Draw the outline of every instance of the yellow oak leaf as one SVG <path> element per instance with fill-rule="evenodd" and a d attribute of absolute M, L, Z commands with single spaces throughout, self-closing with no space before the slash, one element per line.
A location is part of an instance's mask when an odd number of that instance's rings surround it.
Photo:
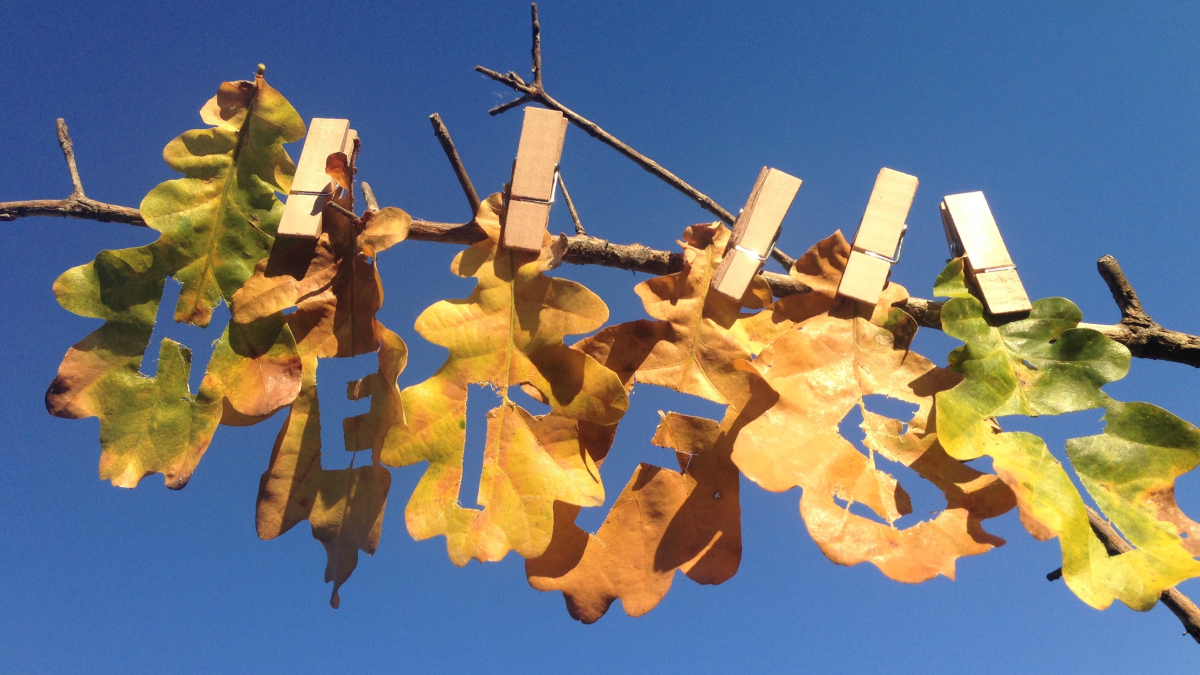
<path fill-rule="evenodd" d="M 449 357 L 433 377 L 402 392 L 404 425 L 374 436 L 384 464 L 404 467 L 424 461 L 430 462 L 405 509 L 409 532 L 416 540 L 445 535 L 450 559 L 459 566 L 473 558 L 482 561 L 500 560 L 512 549 L 526 558 L 541 555 L 551 539 L 554 501 L 593 506 L 603 502 L 603 490 L 595 464 L 582 449 L 580 424 L 613 425 L 628 407 L 627 395 L 617 376 L 590 357 L 563 344 L 564 335 L 592 332 L 602 326 L 609 312 L 601 299 L 577 283 L 544 276 L 554 261 L 549 234 L 541 254 L 513 251 L 499 247 L 500 223 L 505 209 L 499 193 L 484 201 L 474 220 L 489 237 L 457 255 L 450 269 L 459 276 L 477 278 L 478 285 L 467 299 L 438 302 L 424 311 L 416 321 L 416 329 L 424 338 L 449 350 Z M 466 431 L 467 392 L 470 384 L 489 384 L 502 396 L 502 404 L 489 413 L 483 470 L 477 501 L 482 510 L 459 505 Z M 530 385 L 551 408 L 551 414 L 535 418 L 507 398 L 510 386 Z"/>

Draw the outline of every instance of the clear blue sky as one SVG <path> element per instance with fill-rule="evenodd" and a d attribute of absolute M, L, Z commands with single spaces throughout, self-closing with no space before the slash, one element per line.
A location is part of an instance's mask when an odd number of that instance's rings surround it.
<path fill-rule="evenodd" d="M 870 565 L 846 569 L 826 561 L 806 535 L 797 512 L 798 493 L 768 494 L 743 480 L 745 551 L 740 574 L 721 587 L 701 587 L 680 576 L 662 605 L 642 619 L 629 619 L 617 605 L 593 627 L 572 622 L 559 595 L 529 589 L 520 558 L 455 569 L 441 539 L 415 543 L 406 535 L 402 509 L 421 467 L 396 470 L 379 553 L 362 559 L 335 612 L 327 606 L 323 551 L 303 524 L 278 540 L 260 543 L 253 528 L 254 499 L 279 419 L 248 429 L 221 428 L 188 488 L 176 494 L 152 476 L 131 492 L 97 480 L 98 423 L 50 418 L 41 399 L 65 350 L 97 325 L 58 308 L 49 289 L 56 275 L 105 249 L 145 244 L 151 233 L 119 224 L 33 218 L 2 225 L 0 319 L 0 468 L 0 673 L 407 672 L 1054 672 L 1195 672 L 1200 653 L 1166 609 L 1093 611 L 1043 575 L 1058 566 L 1058 544 L 1033 542 L 1012 513 L 992 527 L 1009 545 L 958 565 L 959 578 L 906 587 L 887 580 Z M 542 2 L 546 86 L 554 96 L 670 168 L 733 211 L 742 205 L 761 165 L 775 166 L 805 179 L 779 245 L 794 256 L 836 228 L 853 232 L 880 166 L 913 173 L 921 180 L 902 261 L 893 278 L 925 298 L 947 255 L 936 206 L 942 195 L 984 189 L 1032 297 L 1067 296 L 1082 306 L 1087 322 L 1112 322 L 1118 315 L 1093 265 L 1102 254 L 1116 254 L 1154 318 L 1176 329 L 1200 334 L 1197 224 L 1200 144 L 1200 9 L 1190 3 L 865 3 L 607 4 Z M 432 220 L 465 221 L 467 207 L 426 119 L 441 112 L 481 193 L 500 188 L 515 153 L 520 115 L 487 116 L 510 92 L 472 72 L 473 65 L 529 72 L 528 3 L 60 3 L 42 0 L 1 6 L 0 200 L 64 197 L 71 187 L 53 134 L 56 116 L 69 121 L 88 196 L 131 206 L 172 173 L 161 160 L 162 147 L 180 132 L 202 126 L 196 112 L 221 81 L 249 77 L 258 62 L 304 117 L 349 117 L 365 142 L 359 168 L 384 202 Z M 710 219 L 698 207 L 573 127 L 566 140 L 564 175 L 591 234 L 668 249 L 685 225 Z M 464 297 L 471 284 L 448 273 L 452 247 L 409 242 L 382 256 L 387 298 L 381 317 L 413 350 L 404 386 L 428 377 L 444 357 L 411 330 L 418 312 L 441 297 Z M 660 409 L 718 417 L 715 405 L 641 386 L 605 470 L 610 504 L 638 461 L 670 463 L 671 454 L 648 444 Z M 1158 403 L 1193 422 L 1200 421 L 1199 375 L 1185 366 L 1137 361 L 1129 378 L 1108 388 L 1116 397 Z M 372 370 L 372 357 L 321 365 L 327 451 L 340 447 L 338 419 L 365 407 L 340 400 L 341 385 Z M 567 267 L 560 271 L 603 295 L 616 322 L 643 316 L 627 271 Z M 1009 424 L 1042 434 L 1060 453 L 1063 439 L 1099 432 L 1099 412 Z M 216 333 L 164 324 L 156 337 L 173 336 L 196 349 L 199 364 Z M 480 458 L 478 438 L 490 393 L 475 390 L 467 462 Z M 923 330 L 916 349 L 942 364 L 953 340 Z M 1179 480 L 1180 503 L 1200 515 L 1200 476 Z M 566 212 L 557 209 L 552 228 L 569 229 Z M 606 508 L 580 521 L 596 527 Z M 1200 581 L 1182 588 L 1200 598 Z"/>

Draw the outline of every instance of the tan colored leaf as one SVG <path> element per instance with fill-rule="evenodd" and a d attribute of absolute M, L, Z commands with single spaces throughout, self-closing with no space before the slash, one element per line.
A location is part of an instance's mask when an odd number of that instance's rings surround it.
<path fill-rule="evenodd" d="M 596 430 L 580 431 L 580 422 L 610 426 L 620 419 L 629 402 L 618 377 L 589 357 L 564 345 L 562 336 L 597 330 L 609 316 L 603 301 L 579 284 L 543 275 L 552 257 L 548 244 L 539 256 L 498 248 L 502 200 L 497 193 L 483 203 L 475 219 L 489 237 L 456 256 L 451 270 L 460 276 L 474 276 L 479 282 L 468 299 L 439 302 L 421 313 L 415 329 L 427 339 L 450 350 L 448 359 L 433 377 L 402 392 L 405 426 L 374 440 L 385 464 L 402 467 L 428 460 L 429 465 L 407 506 L 406 518 L 410 533 L 417 540 L 445 534 L 451 560 L 461 566 L 472 558 L 482 561 L 499 560 L 511 549 L 526 557 L 541 555 L 551 538 L 554 500 L 585 506 L 603 503 L 603 491 L 594 462 L 581 449 L 581 438 Z M 489 384 L 501 394 L 503 404 L 489 414 L 483 473 L 477 499 L 483 510 L 459 506 L 466 427 L 467 392 L 469 384 Z M 508 388 L 525 384 L 535 388 L 551 409 L 551 415 L 535 418 L 508 400 Z"/>
<path fill-rule="evenodd" d="M 811 535 L 829 558 L 845 566 L 869 561 L 894 580 L 916 583 L 940 574 L 953 578 L 956 558 L 984 552 L 1004 542 L 982 530 L 981 521 L 1010 510 L 1016 502 L 1007 487 L 994 475 L 983 474 L 948 458 L 936 440 L 936 433 L 926 427 L 935 393 L 954 387 L 961 377 L 895 345 L 892 333 L 868 319 L 864 310 L 849 300 L 779 336 L 754 362 L 741 365 L 762 375 L 746 414 L 748 420 L 734 443 L 733 460 L 746 476 L 771 492 L 802 487 L 801 512 Z M 912 468 L 943 491 L 949 505 L 936 518 L 899 530 L 894 522 L 912 511 L 908 496 L 893 477 L 875 467 L 875 453 Z M 881 394 L 920 406 L 905 430 L 902 423 L 866 411 L 864 396 Z M 854 407 L 862 409 L 869 455 L 865 455 L 839 434 L 839 424 Z M 906 296 L 903 288 L 891 283 L 874 312 L 877 321 L 888 316 L 891 303 Z M 851 513 L 851 504 L 864 504 L 886 524 Z"/>
<path fill-rule="evenodd" d="M 254 274 L 234 296 L 231 308 L 235 322 L 245 322 L 294 306 L 297 310 L 287 316 L 288 323 L 296 337 L 300 354 L 321 357 L 344 357 L 373 352 L 378 347 L 373 326 L 374 316 L 383 303 L 383 292 L 373 256 L 407 237 L 409 218 L 401 209 L 383 209 L 364 222 L 364 232 L 356 233 L 354 224 L 344 215 L 329 208 L 323 216 L 324 231 L 316 242 L 291 238 L 278 240 L 270 257 L 259 262 Z M 348 207 L 349 198 L 340 201 Z"/>
<path fill-rule="evenodd" d="M 744 307 L 759 308 L 771 295 L 762 277 L 755 278 L 740 304 L 710 290 L 711 279 L 727 245 L 730 231 L 719 223 L 689 226 L 679 243 L 684 249 L 685 268 L 680 272 L 647 280 L 634 288 L 649 315 L 658 321 L 640 320 L 608 327 L 575 346 L 617 372 L 624 382 L 654 384 L 740 408 L 749 392 L 748 375 L 733 366 L 737 360 L 751 358 L 779 333 L 791 326 L 803 309 L 799 304 L 788 316 L 771 310 L 751 314 L 742 311 Z M 801 259 L 808 265 L 817 254 L 811 252 Z"/>
<path fill-rule="evenodd" d="M 676 450 L 680 472 L 641 463 L 597 533 L 591 536 L 573 523 L 580 508 L 562 503 L 556 505 L 554 539 L 542 557 L 526 560 L 526 572 L 531 586 L 541 591 L 562 590 L 571 616 L 588 624 L 598 620 L 618 598 L 629 615 L 639 617 L 654 608 L 668 592 L 677 569 L 701 584 L 719 584 L 734 576 L 740 563 L 741 541 L 738 470 L 729 459 L 731 445 L 727 430 L 712 420 L 669 413 L 662 420 L 653 441 L 656 445 Z"/>
<path fill-rule="evenodd" d="M 324 580 L 334 583 L 330 603 L 335 609 L 340 605 L 339 589 L 357 566 L 359 549 L 372 555 L 378 545 L 391 477 L 373 453 L 371 465 L 348 469 L 332 470 L 322 468 L 319 408 L 316 385 L 317 358 L 309 356 L 304 359 L 305 375 L 303 390 L 293 403 L 275 444 L 269 468 L 261 477 L 256 516 L 258 534 L 263 539 L 276 538 L 304 519 L 310 521 L 314 537 L 324 545 L 328 560 Z M 396 335 L 376 322 L 375 326 L 382 346 L 379 353 L 379 372 L 361 380 L 352 388 L 355 398 L 372 396 L 372 413 L 400 397 L 396 379 L 404 366 L 407 350 Z M 361 449 L 350 443 L 356 438 L 347 432 L 347 451 Z M 348 428 L 355 427 L 352 418 L 343 423 Z"/>

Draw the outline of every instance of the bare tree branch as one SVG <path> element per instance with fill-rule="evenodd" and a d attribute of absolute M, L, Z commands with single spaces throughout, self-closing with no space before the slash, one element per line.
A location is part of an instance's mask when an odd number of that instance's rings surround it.
<path fill-rule="evenodd" d="M 368 210 L 378 211 L 380 207 L 373 190 L 367 182 L 361 181 L 360 183 L 366 205 Z"/>
<path fill-rule="evenodd" d="M 686 182 L 651 159 L 640 153 L 594 123 L 571 110 L 550 96 L 540 87 L 526 84 L 512 73 L 502 74 L 482 66 L 475 66 L 477 71 L 523 94 L 521 98 L 492 110 L 492 114 L 498 114 L 520 104 L 516 101 L 538 103 L 561 112 L 574 124 L 594 138 L 612 147 L 647 171 L 653 174 L 685 195 L 727 224 L 732 224 L 735 219 L 733 215 L 710 198 Z"/>
<path fill-rule="evenodd" d="M 530 101 L 531 99 L 526 96 L 522 96 L 497 106 L 489 110 L 489 115 L 498 115 L 518 106 Z"/>
<path fill-rule="evenodd" d="M 470 206 L 472 217 L 479 210 L 480 200 L 447 129 L 437 112 L 429 116 L 436 136 L 452 166 Z"/>
<path fill-rule="evenodd" d="M 795 259 L 788 255 L 777 247 L 772 247 L 770 254 L 772 258 L 782 265 L 786 271 L 790 271 L 795 263 Z"/>
<path fill-rule="evenodd" d="M 142 227 L 147 226 L 137 209 L 100 202 L 86 197 L 79 174 L 73 147 L 65 121 L 60 117 L 56 122 L 57 136 L 69 171 L 73 190 L 67 198 L 59 200 L 34 200 L 7 202 L 0 202 L 0 221 L 11 221 L 24 217 L 46 216 L 57 217 L 68 217 L 105 222 L 119 222 Z"/>
<path fill-rule="evenodd" d="M 532 49 L 531 54 L 532 64 L 533 86 L 540 90 L 543 89 L 542 64 L 540 29 L 540 24 L 538 16 L 538 8 L 536 3 L 531 3 L 532 29 Z"/>
<path fill-rule="evenodd" d="M 556 174 L 558 185 L 562 192 L 567 206 L 573 221 L 577 235 L 586 235 L 585 231 L 571 197 L 560 174 Z"/>
<path fill-rule="evenodd" d="M 81 199 L 86 197 L 78 170 L 73 148 L 73 144 L 69 136 L 68 128 L 63 118 L 58 118 L 56 122 L 57 136 L 69 170 L 73 187 L 73 191 L 70 197 Z"/>

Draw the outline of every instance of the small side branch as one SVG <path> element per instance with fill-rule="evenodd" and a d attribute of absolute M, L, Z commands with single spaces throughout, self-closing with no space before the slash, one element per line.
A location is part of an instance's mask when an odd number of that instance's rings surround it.
<path fill-rule="evenodd" d="M 1114 257 L 1110 255 L 1105 255 L 1098 260 L 1097 265 L 1098 271 L 1110 290 L 1122 316 L 1122 321 L 1136 322 L 1149 325 L 1155 322 L 1146 314 L 1134 290 Z"/>
<path fill-rule="evenodd" d="M 446 127 L 437 112 L 429 117 L 436 136 L 453 168 L 462 189 L 470 205 L 472 217 L 478 210 L 481 202 Z"/>
<path fill-rule="evenodd" d="M 735 219 L 733 215 L 710 198 L 671 172 L 592 122 L 555 100 L 540 87 L 527 84 L 512 73 L 502 74 L 482 66 L 476 66 L 475 70 L 523 95 L 519 98 L 492 109 L 491 114 L 499 114 L 526 102 L 536 102 L 548 108 L 560 111 L 572 123 L 594 138 L 610 146 L 649 172 L 687 196 L 708 211 L 727 224 L 732 224 Z"/>
<path fill-rule="evenodd" d="M 367 182 L 361 180 L 360 184 L 366 206 L 368 210 L 378 211 L 380 207 L 373 190 Z"/>
<path fill-rule="evenodd" d="M 1099 259 L 1096 267 L 1107 285 L 1122 316 L 1121 321 L 1114 325 L 1080 324 L 1080 327 L 1092 328 L 1127 346 L 1133 356 L 1182 363 L 1200 368 L 1200 337 L 1167 329 L 1156 322 L 1145 312 L 1136 293 L 1113 256 L 1107 255 Z"/>
<path fill-rule="evenodd" d="M 575 229 L 576 235 L 586 235 L 585 231 L 571 197 L 560 174 L 557 174 L 557 183 L 563 194 L 567 206 L 573 221 Z"/>
<path fill-rule="evenodd" d="M 77 218 L 102 222 L 119 222 L 142 227 L 147 226 L 137 209 L 100 202 L 86 197 L 83 188 L 77 165 L 72 142 L 64 119 L 60 118 L 56 121 L 57 136 L 70 174 L 72 192 L 67 198 L 58 200 L 32 200 L 8 202 L 0 202 L 0 221 L 13 221 L 19 218 L 40 216 Z"/>
<path fill-rule="evenodd" d="M 543 88 L 542 63 L 540 29 L 540 24 L 538 14 L 538 8 L 536 3 L 531 3 L 532 31 L 532 47 L 531 54 L 532 66 L 533 86 L 540 90 Z"/>
<path fill-rule="evenodd" d="M 63 118 L 58 118 L 56 121 L 57 136 L 70 173 L 73 189 L 70 197 L 81 199 L 85 198 L 85 196 L 74 153 L 73 144 L 69 136 L 68 128 Z"/>
<path fill-rule="evenodd" d="M 783 266 L 786 270 L 790 271 L 797 260 L 788 255 L 777 247 L 773 247 L 771 251 L 771 257 Z"/>

